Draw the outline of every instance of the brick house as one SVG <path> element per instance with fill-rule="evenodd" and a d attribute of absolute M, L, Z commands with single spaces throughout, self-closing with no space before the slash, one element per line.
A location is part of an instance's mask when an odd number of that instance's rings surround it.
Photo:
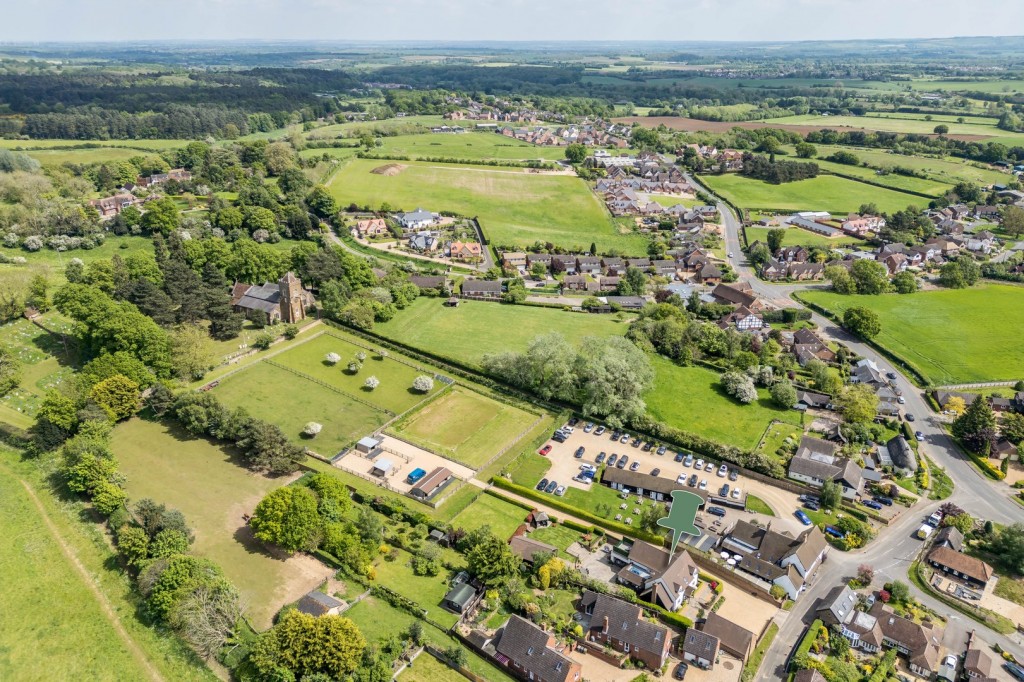
<path fill-rule="evenodd" d="M 603 594 L 587 591 L 580 602 L 585 614 L 591 616 L 589 628 L 585 633 L 587 641 L 599 643 L 626 654 L 632 660 L 642 662 L 648 669 L 657 670 L 663 666 L 668 657 L 674 633 L 664 626 L 644 620 L 641 607 Z"/>
<path fill-rule="evenodd" d="M 574 682 L 580 679 L 582 674 L 581 665 L 563 654 L 553 635 L 517 615 L 512 615 L 500 632 L 495 647 L 495 658 L 519 676 L 533 682 Z"/>

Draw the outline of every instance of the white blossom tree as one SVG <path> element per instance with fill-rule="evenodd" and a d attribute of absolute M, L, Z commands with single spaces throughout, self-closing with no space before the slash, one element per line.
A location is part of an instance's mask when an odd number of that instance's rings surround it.
<path fill-rule="evenodd" d="M 383 348 L 379 348 L 381 349 L 378 349 L 378 355 L 382 360 L 387 358 L 389 354 L 387 350 Z"/>
<path fill-rule="evenodd" d="M 313 438 L 317 436 L 322 430 L 323 426 L 319 423 L 311 421 L 307 423 L 303 429 L 303 434 L 309 438 Z"/>
<path fill-rule="evenodd" d="M 434 386 L 434 382 L 432 378 L 426 375 L 420 375 L 414 379 L 412 385 L 413 389 L 423 393 L 426 393 L 432 390 Z"/>
<path fill-rule="evenodd" d="M 355 357 L 360 363 L 365 362 L 366 358 L 367 357 L 365 352 L 361 351 L 357 352 Z"/>
<path fill-rule="evenodd" d="M 333 352 L 331 352 L 326 354 L 325 358 L 326 362 L 332 365 L 336 365 L 341 359 L 340 355 Z"/>
<path fill-rule="evenodd" d="M 725 391 L 741 403 L 748 404 L 757 400 L 758 394 L 753 379 L 745 374 L 734 371 L 723 373 L 720 380 Z"/>
<path fill-rule="evenodd" d="M 377 388 L 380 384 L 380 380 L 375 376 L 369 376 L 364 383 L 364 386 L 371 391 Z"/>
<path fill-rule="evenodd" d="M 349 373 L 354 374 L 358 373 L 362 366 L 360 362 L 354 360 L 347 364 L 349 365 L 347 367 Z"/>

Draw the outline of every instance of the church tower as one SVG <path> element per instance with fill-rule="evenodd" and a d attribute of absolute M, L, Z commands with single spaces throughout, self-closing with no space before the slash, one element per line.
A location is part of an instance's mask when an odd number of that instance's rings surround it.
<path fill-rule="evenodd" d="M 301 282 L 290 270 L 279 280 L 281 321 L 285 323 L 295 323 L 305 319 L 304 293 L 302 287 Z"/>

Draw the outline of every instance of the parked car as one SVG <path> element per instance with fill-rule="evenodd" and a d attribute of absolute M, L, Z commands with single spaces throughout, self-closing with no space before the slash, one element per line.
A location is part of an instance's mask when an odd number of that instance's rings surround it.
<path fill-rule="evenodd" d="M 721 517 L 725 517 L 726 511 L 723 507 L 711 506 L 707 508 L 707 513 L 716 516 Z"/>
<path fill-rule="evenodd" d="M 666 453 L 667 449 L 666 446 L 662 445 L 657 448 L 656 453 L 657 455 L 662 456 Z"/>
<path fill-rule="evenodd" d="M 564 495 L 566 491 L 566 487 L 561 485 L 556 488 L 555 493 L 556 496 L 564 496 Z"/>
<path fill-rule="evenodd" d="M 731 497 L 735 500 L 739 500 L 741 495 L 741 489 L 737 488 L 732 489 Z"/>
<path fill-rule="evenodd" d="M 595 427 L 595 426 L 592 422 L 588 422 L 584 427 L 583 431 L 585 432 L 583 433 L 589 433 L 593 431 Z"/>
<path fill-rule="evenodd" d="M 627 433 L 623 433 L 619 440 L 620 440 L 621 443 L 628 443 L 630 439 L 630 435 Z"/>
<path fill-rule="evenodd" d="M 567 439 L 567 435 L 560 431 L 556 431 L 552 436 L 552 440 L 560 443 L 564 443 Z"/>
<path fill-rule="evenodd" d="M 707 488 L 707 481 L 708 480 L 705 479 L 701 480 L 699 485 L 699 489 L 704 490 L 708 489 Z"/>
<path fill-rule="evenodd" d="M 675 463 L 680 463 L 684 461 L 684 456 L 682 452 L 677 452 L 674 458 Z"/>
<path fill-rule="evenodd" d="M 535 488 L 539 491 L 543 491 L 547 489 L 546 488 L 549 482 L 547 478 L 542 478 Z"/>
<path fill-rule="evenodd" d="M 661 468 L 655 468 L 651 471 L 650 475 L 653 476 L 659 476 L 661 472 Z"/>
<path fill-rule="evenodd" d="M 895 372 L 890 371 L 886 373 L 886 377 L 891 380 L 895 381 L 898 378 Z"/>
<path fill-rule="evenodd" d="M 640 447 L 642 443 L 642 439 L 638 437 L 637 437 L 632 440 L 632 444 L 631 442 L 632 447 L 636 448 Z"/>
<path fill-rule="evenodd" d="M 605 461 L 606 457 L 607 457 L 606 453 L 602 451 L 598 455 L 595 460 L 596 464 L 600 464 Z"/>
<path fill-rule="evenodd" d="M 552 445 L 550 443 L 545 445 L 538 451 L 541 456 L 546 456 L 550 453 L 552 449 Z"/>
<path fill-rule="evenodd" d="M 618 459 L 618 457 L 617 453 L 612 453 L 608 460 L 607 464 L 609 467 L 614 466 L 615 466 Z"/>
<path fill-rule="evenodd" d="M 562 431 L 570 436 L 574 431 L 574 420 L 569 420 L 571 422 L 567 425 L 562 427 Z"/>
<path fill-rule="evenodd" d="M 582 458 L 585 453 L 585 447 L 581 446 L 574 452 L 574 457 L 578 459 Z"/>
<path fill-rule="evenodd" d="M 686 483 L 687 478 L 687 474 L 684 472 L 679 475 L 676 479 L 676 483 L 680 485 L 682 485 Z"/>
<path fill-rule="evenodd" d="M 630 466 L 630 471 L 634 471 L 634 472 L 638 470 L 640 466 L 640 462 L 638 461 L 634 461 Z"/>
<path fill-rule="evenodd" d="M 924 433 L 920 431 L 916 431 L 915 434 L 915 438 L 920 441 L 924 439 Z"/>
<path fill-rule="evenodd" d="M 685 677 L 688 670 L 688 664 L 684 662 L 680 662 L 676 667 L 673 673 L 674 680 L 683 680 Z"/>
<path fill-rule="evenodd" d="M 573 427 L 577 424 L 579 423 L 579 418 L 575 417 L 571 417 L 567 422 L 569 427 Z"/>
<path fill-rule="evenodd" d="M 808 509 L 814 511 L 818 511 L 820 508 L 820 504 L 818 501 L 810 499 L 804 502 L 804 506 Z"/>
<path fill-rule="evenodd" d="M 704 469 L 706 472 L 710 472 L 714 471 L 715 468 L 713 463 L 709 461 L 710 462 L 707 462 Z"/>
<path fill-rule="evenodd" d="M 812 525 L 812 521 L 802 510 L 797 509 L 794 514 L 803 525 L 808 526 Z"/>
<path fill-rule="evenodd" d="M 720 488 L 719 493 L 719 497 L 727 497 L 729 493 L 730 489 L 729 485 L 726 483 Z"/>
<path fill-rule="evenodd" d="M 890 497 L 884 496 L 874 496 L 873 499 L 874 501 L 887 506 L 893 506 L 893 501 Z"/>
<path fill-rule="evenodd" d="M 691 487 L 696 487 L 698 482 L 698 478 L 697 474 L 692 474 L 689 479 L 687 484 Z"/>
<path fill-rule="evenodd" d="M 702 459 L 697 459 L 694 468 L 698 470 L 702 470 L 704 465 L 704 460 Z"/>
<path fill-rule="evenodd" d="M 906 400 L 904 396 L 898 396 L 897 401 L 900 404 L 905 404 L 906 402 Z"/>
<path fill-rule="evenodd" d="M 649 442 L 644 442 L 642 446 L 642 451 L 647 452 L 651 451 L 653 444 Z"/>
<path fill-rule="evenodd" d="M 616 467 L 623 470 L 628 463 L 629 459 L 627 455 L 622 455 L 616 465 Z"/>
<path fill-rule="evenodd" d="M 606 431 L 606 427 L 602 426 L 598 426 L 594 432 L 595 436 L 600 436 L 604 434 Z"/>
<path fill-rule="evenodd" d="M 905 420 L 908 422 L 914 422 L 915 418 L 913 414 L 909 413 L 905 414 Z"/>
<path fill-rule="evenodd" d="M 863 500 L 862 503 L 865 506 L 872 509 L 879 510 L 882 508 L 882 505 L 872 500 Z"/>
<path fill-rule="evenodd" d="M 552 493 L 557 489 L 558 485 L 557 481 L 551 480 L 548 484 L 546 491 L 548 493 Z"/>
<path fill-rule="evenodd" d="M 622 434 L 618 431 L 616 430 L 612 432 L 611 436 L 611 440 L 614 441 L 618 441 L 621 435 Z"/>
<path fill-rule="evenodd" d="M 825 533 L 839 539 L 845 539 L 846 533 L 839 529 L 833 526 L 829 525 L 825 527 Z"/>
<path fill-rule="evenodd" d="M 684 462 L 684 467 L 689 467 L 693 466 L 694 458 L 693 454 L 687 454 L 687 455 Z"/>
<path fill-rule="evenodd" d="M 579 466 L 579 470 L 586 472 L 596 472 L 596 468 L 593 464 L 585 463 Z"/>
<path fill-rule="evenodd" d="M 729 477 L 728 477 L 730 481 L 734 481 L 738 480 L 738 476 L 739 476 L 738 472 L 736 469 L 732 469 L 729 473 Z"/>
<path fill-rule="evenodd" d="M 719 468 L 717 473 L 718 477 L 726 477 L 728 473 L 728 469 L 727 465 L 723 464 L 719 467 Z"/>

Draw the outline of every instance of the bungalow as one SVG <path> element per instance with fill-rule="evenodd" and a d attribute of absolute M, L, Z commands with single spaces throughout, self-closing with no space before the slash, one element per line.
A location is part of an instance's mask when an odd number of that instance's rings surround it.
<path fill-rule="evenodd" d="M 642 270 L 646 270 L 650 268 L 651 262 L 650 258 L 642 257 L 635 258 L 629 257 L 626 262 L 629 267 L 636 267 Z"/>
<path fill-rule="evenodd" d="M 947 547 L 952 549 L 957 552 L 961 552 L 963 547 L 964 535 L 954 526 L 948 526 L 940 529 L 935 535 L 933 543 L 933 547 Z"/>
<path fill-rule="evenodd" d="M 995 574 L 993 568 L 981 560 L 954 550 L 950 547 L 943 546 L 932 549 L 927 556 L 927 562 L 934 568 L 959 579 L 968 585 L 983 590 Z"/>
<path fill-rule="evenodd" d="M 555 636 L 517 615 L 512 615 L 497 636 L 498 640 L 495 646 L 496 659 L 523 678 L 535 682 L 575 682 L 580 679 L 582 674 L 581 665 L 567 656 L 558 648 Z"/>
<path fill-rule="evenodd" d="M 522 252 L 502 252 L 501 257 L 502 267 L 511 270 L 516 270 L 527 267 L 527 255 Z"/>
<path fill-rule="evenodd" d="M 814 487 L 821 488 L 826 480 L 831 480 L 840 484 L 843 491 L 842 496 L 847 499 L 853 499 L 860 494 L 863 484 L 863 475 L 861 470 L 852 459 L 838 457 L 828 458 L 814 458 L 795 456 L 791 459 L 787 474 L 789 478 L 803 482 Z"/>
<path fill-rule="evenodd" d="M 454 475 L 447 467 L 437 467 L 419 481 L 409 492 L 409 495 L 421 501 L 428 501 L 432 498 L 454 480 Z"/>
<path fill-rule="evenodd" d="M 716 661 L 718 656 L 720 644 L 718 638 L 690 627 L 683 638 L 683 646 L 682 651 L 684 660 L 704 669 L 711 669 Z"/>
<path fill-rule="evenodd" d="M 453 260 L 470 261 L 474 261 L 480 259 L 482 254 L 481 244 L 477 242 L 471 242 L 453 241 L 450 246 L 450 256 Z"/>
<path fill-rule="evenodd" d="M 434 214 L 421 208 L 418 208 L 412 212 L 395 214 L 395 218 L 404 229 L 411 230 L 419 230 L 434 224 L 438 217 Z"/>
<path fill-rule="evenodd" d="M 659 502 L 671 500 L 671 493 L 679 487 L 670 479 L 639 472 L 634 472 L 624 468 L 606 467 L 602 473 L 601 483 L 615 490 L 622 492 L 650 498 Z M 706 498 L 704 491 L 694 490 L 693 492 Z"/>
<path fill-rule="evenodd" d="M 889 384 L 888 383 L 874 362 L 869 359 L 863 359 L 857 362 L 850 376 L 850 383 L 862 383 L 877 387 Z"/>
<path fill-rule="evenodd" d="M 990 457 L 1001 461 L 1008 458 L 1012 459 L 1016 458 L 1018 454 L 1018 450 L 1017 446 L 1007 439 L 1003 437 L 998 439 L 991 449 Z"/>
<path fill-rule="evenodd" d="M 907 440 L 902 435 L 897 435 L 892 438 L 883 446 L 889 459 L 892 461 L 893 466 L 908 473 L 913 473 L 917 471 L 918 467 L 917 458 Z"/>
<path fill-rule="evenodd" d="M 825 394 L 797 389 L 797 403 L 804 405 L 809 408 L 813 408 L 826 409 L 831 403 L 831 397 Z"/>
<path fill-rule="evenodd" d="M 624 653 L 632 660 L 640 662 L 649 670 L 658 670 L 666 663 L 674 634 L 667 627 L 644 620 L 642 607 L 602 594 L 586 591 L 580 603 L 585 614 L 590 616 L 589 629 L 584 633 L 587 641 L 594 642 Z"/>
<path fill-rule="evenodd" d="M 511 538 L 509 544 L 511 551 L 523 561 L 530 564 L 534 564 L 535 558 L 538 554 L 554 554 L 558 551 L 556 547 L 550 545 L 530 538 L 524 535 L 518 535 Z"/>
<path fill-rule="evenodd" d="M 462 285 L 462 296 L 465 298 L 490 299 L 495 300 L 500 299 L 503 291 L 502 283 L 500 281 L 490 280 L 473 279 L 464 281 Z"/>
<path fill-rule="evenodd" d="M 391 232 L 388 228 L 385 220 L 380 218 L 364 220 L 358 221 L 354 229 L 356 236 L 363 238 L 373 237 L 390 236 Z"/>
<path fill-rule="evenodd" d="M 719 641 L 721 650 L 745 662 L 751 654 L 755 641 L 754 633 L 719 615 L 715 612 L 710 612 L 703 622 L 698 622 L 697 626 L 700 632 L 713 637 Z"/>
<path fill-rule="evenodd" d="M 641 296 L 604 296 L 599 299 L 609 306 L 616 306 L 621 309 L 628 310 L 642 310 L 647 304 L 647 300 Z"/>

